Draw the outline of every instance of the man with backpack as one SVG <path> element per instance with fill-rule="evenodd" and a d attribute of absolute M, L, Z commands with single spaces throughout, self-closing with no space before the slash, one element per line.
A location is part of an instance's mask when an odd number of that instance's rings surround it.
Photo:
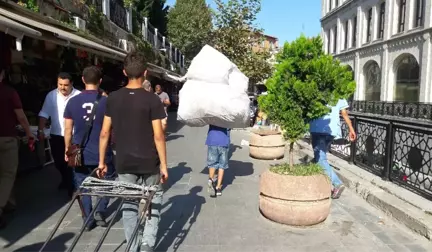
<path fill-rule="evenodd" d="M 83 73 L 82 80 L 85 85 L 85 90 L 70 100 L 67 105 L 64 112 L 65 126 L 64 139 L 65 137 L 65 161 L 69 160 L 79 148 L 82 156 L 81 160 L 82 164 L 80 166 L 70 167 L 70 169 L 74 169 L 73 173 L 75 184 L 77 190 L 86 177 L 87 178 L 94 169 L 98 168 L 99 162 L 99 139 L 106 107 L 107 97 L 103 95 L 99 88 L 101 81 L 101 72 L 96 66 L 91 66 L 84 69 Z M 90 196 L 83 196 L 80 200 L 83 213 L 84 221 L 88 218 L 90 219 L 86 228 L 87 232 L 98 226 L 106 226 L 106 223 L 104 214 L 109 202 L 109 198 L 104 198 L 93 216 L 89 216 L 92 210 L 92 201 Z M 105 179 L 113 179 L 115 172 L 112 160 L 113 154 L 111 148 L 107 147 L 106 153 L 104 161 L 107 165 L 108 169 Z"/>

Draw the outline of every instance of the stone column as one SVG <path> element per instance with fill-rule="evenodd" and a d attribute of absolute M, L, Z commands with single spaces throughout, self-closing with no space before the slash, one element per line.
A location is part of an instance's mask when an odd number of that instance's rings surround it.
<path fill-rule="evenodd" d="M 427 32 L 423 34 L 422 40 L 423 40 L 421 53 L 419 61 L 420 69 L 420 89 L 419 102 L 432 102 L 432 96 L 431 98 L 432 92 L 431 93 L 432 86 L 431 88 L 432 83 L 430 70 L 431 66 L 431 56 L 432 58 L 431 49 L 431 39 L 430 34 L 431 33 Z"/>

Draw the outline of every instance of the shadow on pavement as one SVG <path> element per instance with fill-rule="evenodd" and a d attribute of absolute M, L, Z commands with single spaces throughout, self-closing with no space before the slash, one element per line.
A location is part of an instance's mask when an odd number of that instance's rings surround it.
<path fill-rule="evenodd" d="M 169 168 L 169 177 L 167 185 L 165 187 L 165 191 L 169 190 L 169 189 L 181 180 L 185 174 L 191 173 L 192 171 L 191 167 L 186 166 L 187 163 L 185 162 L 180 162 L 177 166 Z"/>
<path fill-rule="evenodd" d="M 176 140 L 177 139 L 182 138 L 185 136 L 183 135 L 175 135 L 171 134 L 166 137 L 166 141 Z"/>
<path fill-rule="evenodd" d="M 173 251 L 177 251 L 187 236 L 193 224 L 197 221 L 197 217 L 201 210 L 202 205 L 206 202 L 205 198 L 198 195 L 202 190 L 204 188 L 200 186 L 191 187 L 189 194 L 172 196 L 162 207 L 162 209 L 169 207 L 169 209 L 165 210 L 161 216 L 161 220 L 159 226 L 160 227 L 158 237 L 160 237 L 156 251 L 172 251 L 168 249 L 173 247 Z"/>
<path fill-rule="evenodd" d="M 178 121 L 177 120 L 177 113 L 175 112 L 170 112 L 168 113 L 168 117 L 167 124 L 168 122 L 167 129 L 167 134 L 171 134 L 176 133 L 182 129 L 182 128 L 186 125 Z"/>
<path fill-rule="evenodd" d="M 223 183 L 223 188 L 227 187 L 227 186 L 231 185 L 236 178 L 237 177 L 249 176 L 253 174 L 254 172 L 253 164 L 249 162 L 245 162 L 234 160 L 230 160 L 229 163 L 229 169 L 226 170 L 224 174 Z"/>
<path fill-rule="evenodd" d="M 60 179 L 57 170 L 52 166 L 48 166 L 43 169 L 36 172 L 30 173 L 28 175 L 17 178 L 15 185 L 15 194 L 17 201 L 17 209 L 13 216 L 9 220 L 7 227 L 0 231 L 0 239 L 6 240 L 7 244 L 3 248 L 8 248 L 27 235 L 46 221 L 61 208 L 69 202 L 66 192 L 62 191 L 58 191 L 57 187 Z M 53 225 L 56 223 L 44 224 L 47 225 Z"/>
<path fill-rule="evenodd" d="M 54 251 L 58 252 L 62 251 L 66 251 L 68 247 L 65 244 L 74 237 L 74 233 L 68 232 L 70 233 L 64 233 L 60 235 L 53 238 L 47 245 L 44 250 L 45 251 Z M 14 252 L 32 252 L 39 251 L 42 246 L 43 246 L 44 242 L 39 242 L 41 243 L 37 243 L 30 245 L 14 250 Z"/>

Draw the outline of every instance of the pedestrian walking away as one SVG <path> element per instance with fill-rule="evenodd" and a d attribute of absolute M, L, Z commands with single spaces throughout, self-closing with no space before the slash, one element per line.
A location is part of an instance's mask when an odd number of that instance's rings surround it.
<path fill-rule="evenodd" d="M 327 154 L 334 139 L 342 138 L 340 120 L 340 116 L 341 114 L 349 128 L 349 135 L 350 141 L 356 141 L 356 135 L 350 119 L 346 110 L 349 106 L 345 99 L 341 99 L 335 106 L 330 107 L 331 109 L 330 113 L 320 118 L 315 120 L 310 123 L 310 130 L 314 155 L 314 160 L 322 167 L 329 177 L 333 185 L 332 194 L 332 198 L 336 199 L 340 197 L 345 188 L 342 182 L 330 165 L 327 159 Z"/>
<path fill-rule="evenodd" d="M 22 126 L 29 141 L 31 143 L 34 138 L 32 132 L 31 134 L 29 123 L 23 110 L 21 100 L 17 93 L 13 88 L 6 85 L 3 81 L 6 77 L 6 67 L 0 66 L 0 118 L 2 118 L 2 122 L 0 124 L 0 229 L 7 225 L 6 214 L 16 209 L 16 203 L 13 194 L 13 189 L 19 162 L 19 143 L 18 143 L 16 126 L 18 123 Z"/>
<path fill-rule="evenodd" d="M 82 79 L 86 90 L 71 99 L 66 106 L 64 114 L 65 124 L 65 130 L 64 134 L 65 144 L 65 151 L 64 156 L 66 163 L 76 149 L 81 149 L 82 157 L 82 166 L 68 168 L 73 169 L 75 188 L 79 188 L 82 183 L 99 165 L 99 139 L 105 112 L 107 97 L 103 95 L 99 88 L 102 75 L 100 70 L 96 66 L 91 66 L 84 69 Z M 109 202 L 109 198 L 103 198 L 96 211 L 94 216 L 90 216 L 92 209 L 92 200 L 90 196 L 83 196 L 80 200 L 81 202 L 83 219 L 84 223 L 88 217 L 90 219 L 87 223 L 86 230 L 89 231 L 98 226 L 106 226 L 105 216 L 105 212 Z M 107 148 L 104 162 L 108 165 L 108 170 L 103 179 L 113 180 L 115 173 L 112 161 L 113 154 L 109 145 Z"/>
<path fill-rule="evenodd" d="M 228 169 L 230 140 L 230 129 L 218 127 L 210 124 L 206 140 L 206 144 L 208 148 L 207 155 L 207 166 L 209 170 L 208 188 L 210 193 L 214 193 L 216 197 L 217 196 L 221 196 L 222 192 L 223 178 L 225 170 Z M 217 171 L 217 180 L 216 177 L 216 169 Z"/>
<path fill-rule="evenodd" d="M 51 146 L 51 150 L 55 166 L 58 170 L 61 176 L 61 182 L 58 188 L 67 190 L 69 197 L 72 197 L 74 189 L 73 174 L 72 170 L 68 168 L 67 163 L 64 158 L 65 149 L 64 134 L 64 118 L 63 118 L 65 107 L 71 98 L 81 93 L 73 87 L 72 78 L 68 73 L 63 72 L 58 75 L 57 82 L 57 88 L 48 93 L 41 110 L 39 113 L 38 137 L 40 141 L 44 141 L 45 137 L 44 130 L 47 124 L 47 120 L 51 118 L 51 124 L 49 140 Z"/>
<path fill-rule="evenodd" d="M 124 203 L 122 209 L 122 216 L 125 235 L 128 242 L 132 242 L 131 252 L 141 251 L 146 252 L 153 251 L 156 241 L 163 191 L 161 184 L 168 179 L 165 135 L 162 126 L 162 121 L 166 116 L 164 108 L 159 98 L 142 88 L 147 71 L 144 56 L 137 52 L 132 52 L 125 57 L 124 64 L 124 72 L 128 79 L 128 84 L 123 88 L 110 94 L 107 101 L 107 106 L 100 138 L 100 155 L 99 160 L 100 176 L 107 172 L 107 167 L 104 163 L 106 150 L 108 144 L 111 128 L 116 138 L 116 168 L 120 181 L 149 186 L 157 185 L 157 190 L 151 202 L 151 218 L 147 218 L 142 233 L 142 237 L 131 237 L 137 224 L 138 218 L 139 200 L 129 200 Z"/>

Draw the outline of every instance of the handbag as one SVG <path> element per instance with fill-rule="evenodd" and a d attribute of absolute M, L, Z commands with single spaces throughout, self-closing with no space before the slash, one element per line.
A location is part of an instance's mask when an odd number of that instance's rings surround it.
<path fill-rule="evenodd" d="M 84 149 L 92 128 L 94 120 L 95 113 L 96 113 L 99 102 L 102 96 L 103 95 L 99 92 L 97 96 L 96 101 L 93 103 L 93 107 L 91 112 L 89 116 L 89 120 L 87 121 L 86 122 L 86 131 L 82 139 L 80 144 L 72 144 L 69 148 L 66 154 L 68 157 L 68 166 L 74 168 L 83 166 L 83 158 L 82 153 Z"/>

